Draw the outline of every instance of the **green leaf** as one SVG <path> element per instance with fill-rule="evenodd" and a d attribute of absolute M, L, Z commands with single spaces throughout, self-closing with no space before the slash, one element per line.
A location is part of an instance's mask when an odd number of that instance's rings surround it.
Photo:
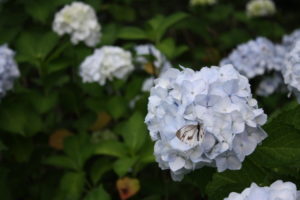
<path fill-rule="evenodd" d="M 119 142 L 115 140 L 108 140 L 101 142 L 97 144 L 96 145 L 94 149 L 94 154 L 103 155 L 107 155 L 115 157 L 121 157 L 125 156 L 128 152 L 128 150 L 124 144 Z"/>
<path fill-rule="evenodd" d="M 27 13 L 34 19 L 40 22 L 45 23 L 46 23 L 47 20 L 49 16 L 52 9 L 50 11 L 49 6 L 51 9 L 52 5 L 52 2 L 46 1 L 41 1 L 37 2 L 29 2 L 27 3 L 25 8 Z"/>
<path fill-rule="evenodd" d="M 16 106 L 10 105 L 5 105 L 5 107 L 4 108 L 2 103 L 2 107 L 0 110 L 0 125 L 1 129 L 9 132 L 16 133 L 20 134 L 25 135 L 24 130 L 25 125 L 27 120 L 26 119 L 26 113 L 27 113 L 24 108 L 20 105 L 14 105 Z"/>
<path fill-rule="evenodd" d="M 101 40 L 101 44 L 104 45 L 113 45 L 115 41 L 116 41 L 118 37 L 119 29 L 117 25 L 113 23 L 105 25 L 104 24 L 103 30 L 103 34 Z"/>
<path fill-rule="evenodd" d="M 167 56 L 167 58 L 171 59 L 171 60 L 179 56 L 183 53 L 188 50 L 188 47 L 186 46 L 176 46 L 174 39 L 170 38 L 164 40 L 158 44 L 158 48 Z"/>
<path fill-rule="evenodd" d="M 114 96 L 116 97 L 112 97 L 107 104 L 108 110 L 108 111 L 110 114 L 114 119 L 118 119 L 124 115 L 127 111 L 128 109 L 128 105 L 127 107 L 126 101 L 123 97 L 119 96 Z"/>
<path fill-rule="evenodd" d="M 10 102 L 6 101 L 8 102 L 2 104 L 2 108 L 0 110 L 0 127 L 1 129 L 9 132 L 14 133 L 20 134 L 24 136 L 31 136 L 35 134 L 40 131 L 43 127 L 43 125 L 40 116 L 29 107 L 26 105 L 24 101 L 17 104 L 13 103 L 15 102 Z"/>
<path fill-rule="evenodd" d="M 105 158 L 98 158 L 93 164 L 90 170 L 90 175 L 89 175 L 91 179 L 94 184 L 98 184 L 96 183 L 101 179 L 104 174 L 112 169 L 112 163 L 111 159 Z"/>
<path fill-rule="evenodd" d="M 18 52 L 17 57 L 19 61 L 29 62 L 35 65 L 35 66 L 39 66 L 41 63 L 55 46 L 57 44 L 58 40 L 58 36 L 51 32 L 45 33 L 27 32 L 24 32 L 19 38 L 17 42 L 17 48 Z"/>
<path fill-rule="evenodd" d="M 53 108 L 56 104 L 58 99 L 58 95 L 54 92 L 51 92 L 51 93 L 47 95 L 43 95 L 36 92 L 35 93 L 31 93 L 29 97 L 32 105 L 38 112 L 42 114 L 47 112 Z"/>
<path fill-rule="evenodd" d="M 58 156 L 51 156 L 47 158 L 44 162 L 46 164 L 58 167 L 70 169 L 76 169 L 76 166 L 73 160 L 66 156 L 60 155 L 56 155 Z"/>
<path fill-rule="evenodd" d="M 268 133 L 268 137 L 263 141 L 261 146 L 258 146 L 255 152 L 251 157 L 265 166 L 270 167 L 291 166 L 300 164 L 300 145 L 299 147 L 300 139 L 300 130 L 299 128 L 300 116 L 299 114 L 300 108 L 299 105 L 296 109 L 292 109 L 287 111 L 280 114 L 274 119 L 264 127 L 267 133 Z"/>
<path fill-rule="evenodd" d="M 59 60 L 61 61 L 52 62 L 48 64 L 47 65 L 47 72 L 48 74 L 56 72 L 61 71 L 69 67 L 70 65 L 70 64 L 68 60 Z"/>
<path fill-rule="evenodd" d="M 28 109 L 26 116 L 26 122 L 24 126 L 24 131 L 26 136 L 32 136 L 36 134 L 42 130 L 43 128 L 43 123 L 41 119 L 41 116 L 39 115 L 35 112 L 30 112 Z"/>
<path fill-rule="evenodd" d="M 256 182 L 254 183 L 259 184 L 265 183 L 267 172 L 253 162 L 249 160 L 243 162 L 243 166 L 241 170 L 234 171 L 230 171 L 228 170 L 224 172 L 220 173 L 215 173 L 211 182 L 207 185 L 206 190 L 207 193 L 209 197 L 209 199 L 218 200 L 222 200 L 226 197 L 227 197 L 230 192 L 240 192 L 246 188 L 247 187 L 249 187 L 252 182 Z"/>
<path fill-rule="evenodd" d="M 124 157 L 119 159 L 114 163 L 113 168 L 116 173 L 120 177 L 124 176 L 125 174 L 129 172 L 129 171 L 132 167 L 136 161 L 136 159 L 134 158 Z"/>
<path fill-rule="evenodd" d="M 137 112 L 135 112 L 129 119 L 127 123 L 125 124 L 123 129 L 122 131 L 122 135 L 124 139 L 126 144 L 129 148 L 131 151 L 131 153 L 135 153 L 139 151 L 142 146 L 144 145 L 146 136 L 147 136 L 147 131 L 146 127 L 144 123 L 144 117 L 141 113 Z"/>
<path fill-rule="evenodd" d="M 94 189 L 90 191 L 84 199 L 85 200 L 111 200 L 111 197 L 109 195 L 104 189 L 102 185 L 98 186 L 100 187 Z"/>
<path fill-rule="evenodd" d="M 142 147 L 141 149 L 141 153 L 139 154 L 140 158 L 139 156 L 139 162 L 143 162 L 141 163 L 146 164 L 150 163 L 155 162 L 155 159 L 153 151 L 154 150 L 153 148 L 154 144 L 151 140 L 150 137 L 147 137 L 146 141 Z"/>
<path fill-rule="evenodd" d="M 153 30 L 151 35 L 154 35 L 155 37 L 156 38 L 152 38 L 157 42 L 160 41 L 163 36 L 170 27 L 174 25 L 180 21 L 184 19 L 188 16 L 186 13 L 181 12 L 177 12 L 167 17 L 160 16 L 157 16 L 149 21 L 149 23 L 151 26 Z"/>
<path fill-rule="evenodd" d="M 79 199 L 83 190 L 85 178 L 85 176 L 84 172 L 69 172 L 65 173 L 61 180 L 60 185 L 60 189 L 64 195 L 64 199 L 67 200 L 75 200 Z"/>
<path fill-rule="evenodd" d="M 123 39 L 136 40 L 147 39 L 147 35 L 143 30 L 136 27 L 125 27 L 121 29 L 120 30 L 118 36 L 118 38 Z"/>
<path fill-rule="evenodd" d="M 91 156 L 94 150 L 94 146 L 90 144 L 89 139 L 89 137 L 85 134 L 79 134 L 81 135 L 77 135 L 71 136 L 67 138 L 66 139 L 64 143 L 64 150 L 67 155 L 72 159 L 75 164 L 77 169 L 81 169 L 84 165 L 85 161 Z"/>

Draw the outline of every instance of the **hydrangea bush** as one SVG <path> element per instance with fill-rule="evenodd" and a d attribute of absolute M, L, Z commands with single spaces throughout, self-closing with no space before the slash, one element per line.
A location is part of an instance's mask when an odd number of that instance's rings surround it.
<path fill-rule="evenodd" d="M 298 199 L 300 154 L 300 118 L 298 74 L 299 44 L 299 2 L 291 0 L 284 1 L 258 0 L 240 1 L 195 0 L 188 1 L 88 0 L 84 1 L 64 0 L 0 0 L 0 194 L 2 200 L 29 199 L 54 200 L 118 200 L 158 200 L 162 199 L 233 200 L 253 199 L 270 200 L 293 200 Z"/>

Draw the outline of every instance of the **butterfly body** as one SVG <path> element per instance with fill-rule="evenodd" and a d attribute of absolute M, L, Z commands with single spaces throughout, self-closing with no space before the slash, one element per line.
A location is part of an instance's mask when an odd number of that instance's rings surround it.
<path fill-rule="evenodd" d="M 196 125 L 187 125 L 179 129 L 176 133 L 176 137 L 184 143 L 187 144 L 191 146 L 195 146 L 202 143 L 205 133 L 203 128 L 199 123 Z"/>

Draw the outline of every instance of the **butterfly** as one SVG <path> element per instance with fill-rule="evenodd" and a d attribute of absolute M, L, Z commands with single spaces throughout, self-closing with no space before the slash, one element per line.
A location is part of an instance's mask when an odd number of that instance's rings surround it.
<path fill-rule="evenodd" d="M 204 138 L 205 134 L 205 132 L 202 126 L 198 123 L 197 125 L 187 125 L 179 129 L 176 133 L 176 137 L 184 143 L 189 145 L 192 146 L 196 146 L 197 144 L 201 144 Z"/>

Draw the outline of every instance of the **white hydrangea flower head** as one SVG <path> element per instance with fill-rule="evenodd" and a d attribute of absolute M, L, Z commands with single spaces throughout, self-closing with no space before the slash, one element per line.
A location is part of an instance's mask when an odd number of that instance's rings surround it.
<path fill-rule="evenodd" d="M 283 47 L 285 47 L 287 52 L 291 51 L 296 43 L 296 42 L 300 40 L 300 29 L 296 29 L 296 30 L 291 33 L 291 34 L 283 36 L 282 43 Z"/>
<path fill-rule="evenodd" d="M 155 86 L 151 89 L 148 106 L 148 113 L 145 120 L 149 130 L 151 138 L 155 141 L 154 153 L 157 161 L 162 169 L 170 169 L 173 180 L 181 180 L 185 174 L 195 169 L 205 166 L 216 166 L 219 172 L 229 169 L 234 170 L 240 169 L 242 163 L 246 156 L 251 154 L 259 143 L 267 137 L 266 133 L 259 127 L 264 124 L 267 118 L 262 109 L 258 108 L 257 101 L 252 96 L 249 83 L 247 78 L 239 74 L 232 65 L 225 65 L 221 67 L 202 68 L 199 72 L 194 70 L 182 67 L 182 71 L 172 68 L 163 73 L 159 78 L 155 80 Z"/>
<path fill-rule="evenodd" d="M 84 82 L 97 82 L 101 85 L 105 84 L 107 80 L 112 80 L 113 78 L 122 79 L 126 79 L 129 73 L 133 71 L 134 67 L 132 61 L 132 57 L 131 52 L 125 50 L 119 47 L 111 46 L 104 46 L 101 48 L 95 49 L 93 54 L 89 56 L 81 63 L 80 70 L 80 75 Z"/>
<path fill-rule="evenodd" d="M 190 4 L 191 6 L 206 5 L 212 5 L 217 3 L 217 0 L 190 0 Z"/>
<path fill-rule="evenodd" d="M 276 6 L 272 0 L 250 0 L 247 4 L 246 8 L 247 14 L 248 16 L 253 17 L 257 17 L 268 16 L 272 15 L 276 13 Z"/>
<path fill-rule="evenodd" d="M 169 62 L 164 54 L 157 49 L 154 45 L 150 44 L 146 44 L 142 45 L 139 45 L 135 47 L 135 52 L 136 56 L 135 60 L 141 67 L 145 68 L 146 71 L 148 71 L 154 75 L 157 76 L 161 73 L 172 67 L 170 62 Z M 151 87 L 154 85 L 154 78 L 149 78 L 144 81 L 142 88 L 142 91 L 150 91 Z M 149 66 L 153 68 L 153 69 L 148 70 Z"/>
<path fill-rule="evenodd" d="M 77 44 L 82 40 L 87 46 L 92 47 L 96 46 L 100 39 L 101 35 L 100 30 L 101 32 L 101 27 L 97 20 L 96 12 L 92 7 L 84 3 L 80 2 L 74 2 L 71 4 L 66 6 L 61 10 L 55 14 L 55 18 L 53 22 L 53 31 L 59 35 L 70 34 L 71 36 L 71 41 L 73 44 Z"/>
<path fill-rule="evenodd" d="M 288 53 L 285 60 L 285 64 L 282 70 L 282 72 L 284 79 L 285 84 L 287 84 L 290 91 L 293 91 L 296 96 L 297 96 L 298 102 L 300 102 L 300 41 L 297 41 L 293 49 Z"/>
<path fill-rule="evenodd" d="M 277 73 L 273 75 L 274 76 L 264 78 L 260 83 L 256 91 L 256 94 L 260 96 L 265 96 L 265 97 L 270 95 L 274 93 L 283 83 L 282 77 L 278 74 Z"/>
<path fill-rule="evenodd" d="M 267 39 L 263 37 L 259 37 L 256 39 L 240 45 L 234 50 L 231 53 L 228 57 L 221 60 L 220 65 L 232 64 L 239 72 L 249 78 L 252 78 L 256 76 L 264 74 L 266 70 L 279 70 L 281 67 L 281 63 L 282 61 L 277 54 L 281 53 L 282 48 L 278 45 L 275 45 Z M 278 60 L 273 58 L 278 57 Z"/>
<path fill-rule="evenodd" d="M 280 180 L 278 180 L 272 184 L 268 187 L 260 187 L 254 183 L 252 183 L 250 187 L 245 189 L 244 191 L 240 193 L 236 193 L 234 192 L 230 193 L 228 197 L 223 200 L 295 200 L 299 199 L 299 194 L 297 191 L 296 185 L 294 183 L 290 182 L 284 182 Z"/>
<path fill-rule="evenodd" d="M 15 52 L 10 49 L 9 49 L 7 45 L 1 45 L 0 48 L 0 97 L 1 97 L 5 96 L 6 92 L 11 89 L 12 89 L 14 81 L 14 80 L 20 76 L 20 73 L 17 64 L 14 59 Z"/>

